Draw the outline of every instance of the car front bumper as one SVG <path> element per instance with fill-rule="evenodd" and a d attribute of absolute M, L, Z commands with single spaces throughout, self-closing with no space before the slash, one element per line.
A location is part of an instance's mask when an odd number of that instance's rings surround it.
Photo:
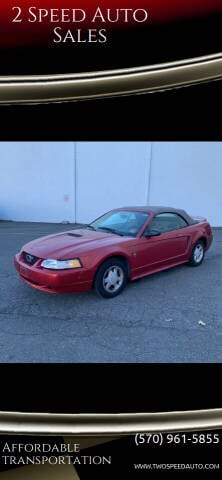
<path fill-rule="evenodd" d="M 71 292 L 75 293 L 88 291 L 92 288 L 93 278 L 93 274 L 88 270 L 83 268 L 62 270 L 52 270 L 46 269 L 40 266 L 30 265 L 23 261 L 21 252 L 14 257 L 14 264 L 21 280 L 28 285 L 36 289 L 50 293 L 64 293 Z"/>

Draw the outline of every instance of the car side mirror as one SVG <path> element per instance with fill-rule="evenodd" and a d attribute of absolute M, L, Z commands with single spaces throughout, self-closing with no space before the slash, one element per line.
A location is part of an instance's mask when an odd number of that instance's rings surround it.
<path fill-rule="evenodd" d="M 159 230 L 155 229 L 150 229 L 150 230 L 145 232 L 144 237 L 147 238 L 155 236 L 157 236 L 161 235 L 161 232 Z"/>

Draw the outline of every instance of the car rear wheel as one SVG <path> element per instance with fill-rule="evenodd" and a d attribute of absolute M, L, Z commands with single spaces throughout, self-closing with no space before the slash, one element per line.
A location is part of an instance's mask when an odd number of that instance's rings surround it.
<path fill-rule="evenodd" d="M 190 265 L 195 266 L 197 266 L 201 264 L 204 258 L 205 254 L 205 247 L 204 242 L 200 240 L 195 245 L 192 251 L 192 253 L 189 261 Z"/>
<path fill-rule="evenodd" d="M 112 258 L 104 262 L 100 267 L 97 272 L 94 283 L 94 288 L 97 294 L 98 294 L 105 298 L 111 298 L 116 296 L 123 290 L 126 285 L 128 276 L 127 267 L 124 261 L 120 259 L 116 258 Z"/>

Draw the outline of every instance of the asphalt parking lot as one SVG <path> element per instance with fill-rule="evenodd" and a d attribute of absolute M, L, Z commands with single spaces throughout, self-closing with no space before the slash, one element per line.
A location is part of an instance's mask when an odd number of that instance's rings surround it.
<path fill-rule="evenodd" d="M 13 257 L 26 242 L 43 235 L 71 229 L 73 225 L 12 222 L 0 221 L 1 264 L 0 275 L 1 279 L 0 296 L 0 362 L 76 362 L 80 363 L 97 362 L 122 362 L 126 363 L 137 362 L 222 362 L 222 228 L 214 229 L 214 241 L 201 267 L 195 268 L 185 265 L 153 275 L 129 284 L 122 294 L 113 299 L 106 300 L 91 293 L 54 295 L 34 290 L 20 281 L 14 268 Z"/>

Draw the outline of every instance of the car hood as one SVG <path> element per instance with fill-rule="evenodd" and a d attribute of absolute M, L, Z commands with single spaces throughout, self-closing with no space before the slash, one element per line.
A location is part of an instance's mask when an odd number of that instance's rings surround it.
<path fill-rule="evenodd" d="M 23 250 L 35 256 L 43 259 L 50 258 L 60 260 L 73 258 L 73 254 L 78 256 L 82 253 L 88 252 L 94 249 L 104 247 L 111 244 L 118 244 L 131 239 L 128 237 L 122 237 L 118 235 L 101 231 L 95 231 L 87 229 L 76 229 L 74 230 L 39 238 L 24 245 Z"/>

